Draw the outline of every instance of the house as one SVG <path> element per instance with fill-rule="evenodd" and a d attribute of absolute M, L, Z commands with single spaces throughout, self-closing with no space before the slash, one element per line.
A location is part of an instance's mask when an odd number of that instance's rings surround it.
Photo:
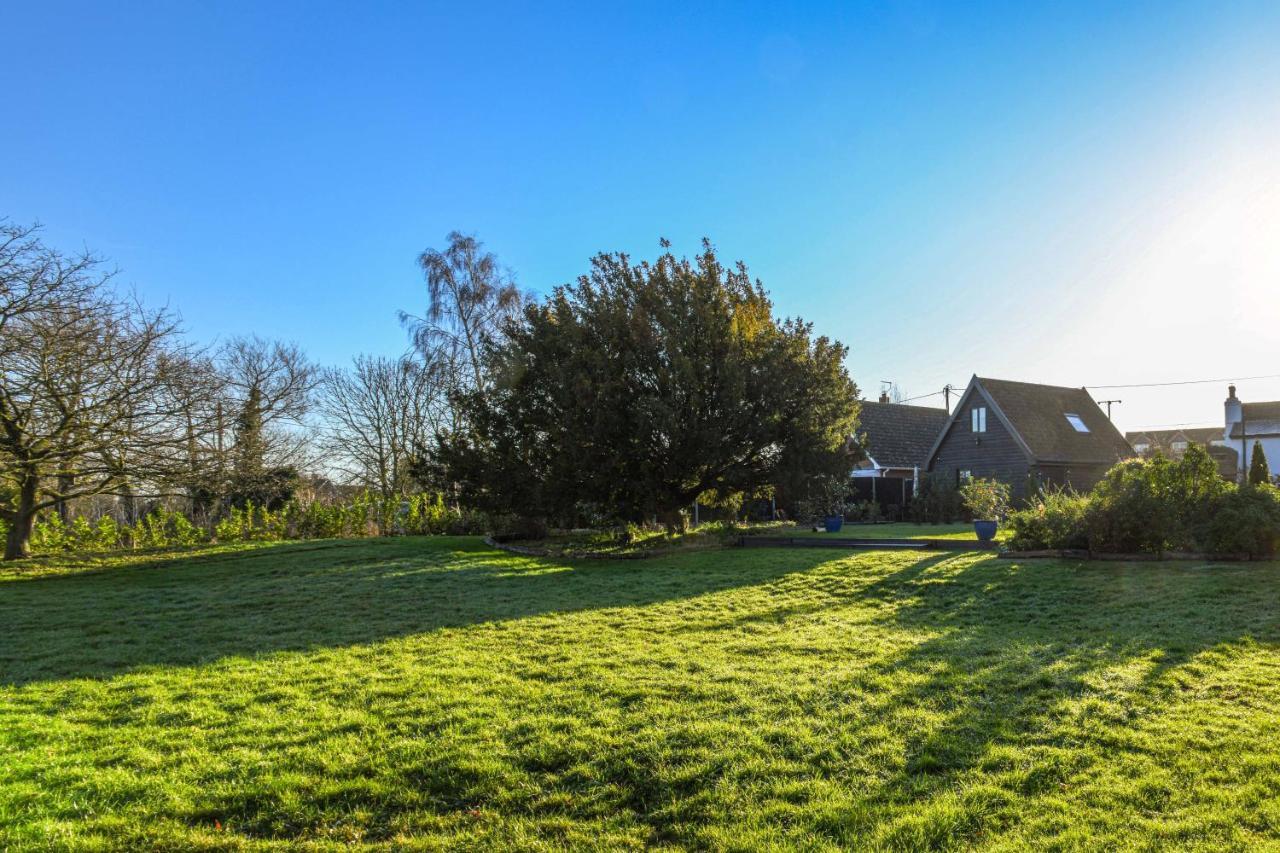
<path fill-rule="evenodd" d="M 1224 403 L 1224 430 L 1222 436 L 1227 446 L 1237 451 L 1238 457 L 1236 479 L 1242 481 L 1246 478 L 1252 455 L 1254 443 L 1260 443 L 1270 464 L 1280 460 L 1280 401 L 1245 403 L 1236 397 L 1236 386 L 1230 384 L 1228 396 Z"/>
<path fill-rule="evenodd" d="M 920 473 L 925 470 L 925 458 L 948 419 L 947 411 L 939 408 L 890 403 L 883 396 L 880 402 L 865 402 L 861 404 L 860 423 L 857 435 L 866 456 L 852 473 L 858 500 L 870 500 L 883 504 L 904 506 L 916 492 Z"/>
<path fill-rule="evenodd" d="M 1239 458 L 1238 451 L 1228 445 L 1223 428 L 1217 427 L 1196 427 L 1188 428 L 1126 432 L 1125 437 L 1138 456 L 1151 456 L 1158 452 L 1171 459 L 1180 459 L 1192 443 L 1203 446 L 1217 465 L 1220 474 L 1226 479 L 1234 481 L 1238 476 Z"/>
<path fill-rule="evenodd" d="M 1070 487 L 1078 491 L 1090 490 L 1115 463 L 1134 455 L 1131 447 L 1084 388 L 1073 388 L 973 377 L 926 457 L 926 467 L 933 475 L 951 478 L 958 486 L 973 477 L 994 478 L 1009 485 L 1013 498 L 1025 497 L 1038 486 Z"/>
<path fill-rule="evenodd" d="M 1191 444 L 1197 444 L 1208 447 L 1226 447 L 1222 428 L 1216 427 L 1196 427 L 1194 428 L 1136 431 L 1125 433 L 1125 438 L 1139 456 L 1148 456 L 1158 451 L 1171 458 L 1180 458 Z"/>

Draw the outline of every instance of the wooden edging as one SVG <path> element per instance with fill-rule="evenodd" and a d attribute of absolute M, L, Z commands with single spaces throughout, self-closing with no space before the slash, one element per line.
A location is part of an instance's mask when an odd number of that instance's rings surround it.
<path fill-rule="evenodd" d="M 974 540 L 869 538 L 829 537 L 740 536 L 738 541 L 740 547 L 802 547 L 886 550 L 940 550 L 963 551 L 995 551 L 998 546 L 994 543 L 985 543 Z"/>
<path fill-rule="evenodd" d="M 1161 554 L 1093 552 L 1081 549 L 1042 549 L 1044 550 L 1004 551 L 998 555 L 1004 559 L 1075 559 L 1124 562 L 1193 561 L 1237 562 L 1252 561 L 1256 559 L 1247 553 L 1217 554 L 1193 552 L 1166 552 Z"/>
<path fill-rule="evenodd" d="M 760 536 L 742 536 L 736 541 L 739 547 L 840 548 L 870 550 L 914 550 L 997 551 L 997 544 L 963 540 L 931 539 L 864 539 Z M 1020 551 L 998 551 L 997 556 L 1002 559 L 1067 559 L 1126 562 L 1193 561 L 1248 562 L 1257 559 L 1247 554 L 1215 554 L 1192 552 L 1167 552 L 1163 554 L 1090 552 L 1082 549 L 1045 549 Z M 483 541 L 488 546 L 517 555 L 560 559 L 623 560 L 645 559 L 676 553 L 688 553 L 691 549 L 669 549 L 628 553 L 582 552 L 570 554 L 553 554 L 544 548 L 518 545 L 497 541 L 491 536 L 485 536 Z"/>
<path fill-rule="evenodd" d="M 693 553 L 699 550 L 708 550 L 694 548 L 658 549 L 625 553 L 615 553 L 588 551 L 565 554 L 555 554 L 544 548 L 516 545 L 500 541 L 491 536 L 485 536 L 483 540 L 488 546 L 514 554 L 524 556 L 574 560 L 578 559 L 591 560 L 629 560 L 646 559 L 680 553 Z"/>

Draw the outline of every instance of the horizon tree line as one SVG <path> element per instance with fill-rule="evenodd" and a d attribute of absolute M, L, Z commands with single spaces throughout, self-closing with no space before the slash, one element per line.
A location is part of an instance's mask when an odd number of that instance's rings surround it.
<path fill-rule="evenodd" d="M 278 507 L 305 485 L 322 490 L 363 489 L 391 499 L 430 489 L 458 505 L 528 518 L 539 526 L 587 519 L 603 523 L 661 518 L 672 530 L 680 525 L 679 510 L 693 499 L 796 490 L 809 475 L 848 469 L 859 394 L 842 366 L 846 350 L 796 320 L 776 320 L 763 288 L 742 266 L 724 267 L 708 242 L 694 261 L 674 258 L 665 240 L 658 261 L 634 264 L 624 255 L 599 255 L 588 274 L 541 301 L 519 289 L 510 272 L 474 237 L 451 231 L 443 250 L 427 249 L 417 259 L 427 288 L 424 314 L 398 313 L 412 345 L 399 357 L 357 354 L 346 367 L 320 367 L 297 345 L 248 335 L 208 347 L 189 340 L 176 315 L 120 290 L 102 259 L 87 252 L 70 256 L 44 244 L 38 228 L 0 220 L 0 519 L 6 528 L 5 559 L 25 557 L 35 519 L 48 512 L 69 520 L 74 507 L 109 498 L 119 519 L 128 522 L 162 501 L 210 528 L 234 506 Z"/>

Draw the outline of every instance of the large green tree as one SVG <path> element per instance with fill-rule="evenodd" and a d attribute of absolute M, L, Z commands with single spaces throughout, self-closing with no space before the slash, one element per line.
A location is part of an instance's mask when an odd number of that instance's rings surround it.
<path fill-rule="evenodd" d="M 726 268 L 707 242 L 693 260 L 678 258 L 667 250 L 653 262 L 634 263 L 624 254 L 600 254 L 576 284 L 558 287 L 544 303 L 528 305 L 484 356 L 493 385 L 487 392 L 459 395 L 466 430 L 441 437 L 441 455 L 450 478 L 461 486 L 464 498 L 487 509 L 565 521 L 584 516 L 637 521 L 658 517 L 670 527 L 681 525 L 680 511 L 705 492 L 755 494 L 781 481 L 850 470 L 858 409 L 858 390 L 844 368 L 845 346 L 814 334 L 809 323 L 774 318 L 767 294 L 741 264 Z"/>

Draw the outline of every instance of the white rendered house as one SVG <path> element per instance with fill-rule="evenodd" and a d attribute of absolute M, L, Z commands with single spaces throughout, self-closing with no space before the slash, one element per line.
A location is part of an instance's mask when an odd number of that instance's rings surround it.
<path fill-rule="evenodd" d="M 1238 452 L 1238 461 L 1237 481 L 1243 481 L 1247 476 L 1255 442 L 1260 443 L 1273 471 L 1280 462 L 1280 401 L 1245 403 L 1237 398 L 1235 385 L 1231 385 L 1224 405 L 1225 425 L 1223 435 L 1225 444 Z"/>

